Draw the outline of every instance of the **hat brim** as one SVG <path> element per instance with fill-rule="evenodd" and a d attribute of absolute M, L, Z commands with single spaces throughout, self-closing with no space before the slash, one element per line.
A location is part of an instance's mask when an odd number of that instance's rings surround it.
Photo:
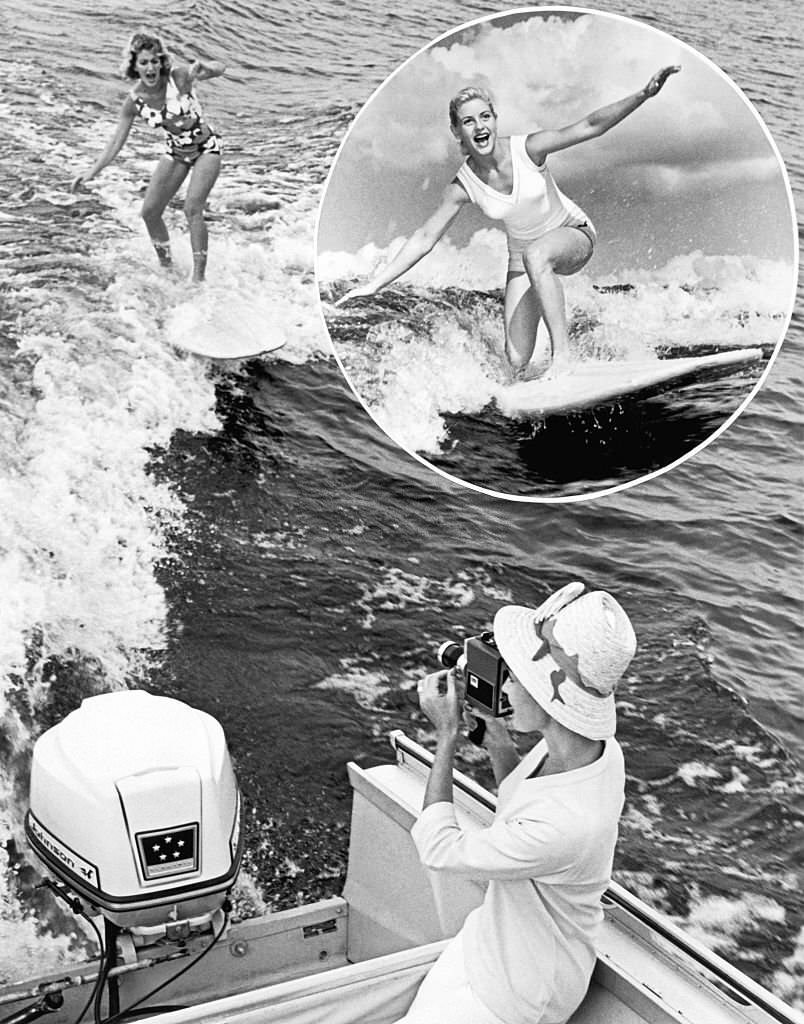
<path fill-rule="evenodd" d="M 589 739 L 603 740 L 614 736 L 616 731 L 616 707 L 613 693 L 603 696 L 576 684 L 548 652 L 535 659 L 534 655 L 544 644 L 536 628 L 534 609 L 520 606 L 505 606 L 496 613 L 493 626 L 494 637 L 501 655 L 511 672 L 544 711 L 563 726 Z"/>

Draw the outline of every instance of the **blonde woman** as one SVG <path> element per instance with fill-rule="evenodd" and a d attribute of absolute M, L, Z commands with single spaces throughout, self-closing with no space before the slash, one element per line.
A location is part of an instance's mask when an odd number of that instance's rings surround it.
<path fill-rule="evenodd" d="M 539 352 L 532 370 L 544 372 L 552 363 L 557 369 L 568 362 L 569 349 L 564 294 L 560 277 L 579 272 L 593 255 L 597 234 L 589 217 L 558 189 L 546 162 L 551 154 L 603 135 L 659 92 L 669 76 L 681 69 L 672 65 L 657 72 L 642 90 L 595 111 L 572 125 L 509 137 L 498 135 L 496 109 L 489 93 L 475 85 L 462 90 L 449 102 L 450 128 L 465 154 L 465 161 L 444 191 L 439 208 L 410 237 L 397 254 L 367 284 L 350 290 L 337 304 L 374 293 L 394 281 L 430 252 L 463 208 L 473 202 L 490 218 L 501 221 L 507 233 L 509 255 L 504 304 L 505 352 L 513 372 L 521 374 L 533 359 L 539 322 L 543 319 L 550 337 L 549 352 Z"/>

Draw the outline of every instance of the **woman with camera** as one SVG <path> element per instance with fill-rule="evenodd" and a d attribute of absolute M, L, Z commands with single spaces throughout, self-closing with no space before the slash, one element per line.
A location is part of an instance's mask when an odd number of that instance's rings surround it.
<path fill-rule="evenodd" d="M 494 640 L 510 675 L 504 687 L 513 712 L 508 720 L 487 718 L 483 740 L 499 784 L 497 811 L 490 827 L 466 832 L 457 825 L 452 799 L 452 768 L 462 716 L 464 685 L 455 669 L 427 676 L 419 686 L 420 705 L 437 730 L 437 748 L 420 815 L 411 832 L 425 867 L 488 883 L 483 904 L 472 913 L 426 977 L 404 1019 L 405 1024 L 553 1024 L 568 1019 L 586 994 L 595 960 L 595 935 L 603 917 L 600 898 L 608 886 L 624 794 L 624 760 L 616 739 L 615 687 L 636 652 L 636 638 L 627 614 L 612 596 L 604 592 L 585 593 L 581 583 L 570 583 L 536 609 L 513 606 L 500 608 L 494 619 Z M 543 739 L 521 760 L 504 722 L 519 732 L 539 731 Z"/>

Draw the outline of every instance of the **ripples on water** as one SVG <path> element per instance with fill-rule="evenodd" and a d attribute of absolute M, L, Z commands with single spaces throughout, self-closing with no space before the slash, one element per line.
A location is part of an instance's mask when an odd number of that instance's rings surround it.
<path fill-rule="evenodd" d="M 488 10 L 480 5 L 409 5 L 393 12 L 318 2 L 299 6 L 179 2 L 166 17 L 154 2 L 136 11 L 113 3 L 96 12 L 62 3 L 6 6 L 1 22 L 4 78 L 0 109 L 8 149 L 1 167 L 3 288 L 0 401 L 3 521 L 3 663 L 4 834 L 11 869 L 0 927 L 0 965 L 23 973 L 67 955 L 65 938 L 39 939 L 20 891 L 19 817 L 32 736 L 97 687 L 146 684 L 209 709 L 226 727 L 248 805 L 249 870 L 266 901 L 280 907 L 339 890 L 349 815 L 343 761 L 385 757 L 387 728 L 397 725 L 427 739 L 410 689 L 442 638 L 478 630 L 504 601 L 536 601 L 571 575 L 613 589 L 633 612 L 643 642 L 625 696 L 622 733 L 632 773 L 618 869 L 624 882 L 684 920 L 746 969 L 792 999 L 796 939 L 804 923 L 794 850 L 801 815 L 797 768 L 776 737 L 800 757 L 801 694 L 791 663 L 798 648 L 800 508 L 791 497 L 801 480 L 794 442 L 800 437 L 802 381 L 789 349 L 782 351 L 761 394 L 726 435 L 682 468 L 639 488 L 586 505 L 535 510 L 471 494 L 425 472 L 378 433 L 341 383 L 317 310 L 312 279 L 312 238 L 318 196 L 329 162 L 349 120 L 389 71 L 428 39 Z M 226 165 L 212 202 L 211 287 L 276 295 L 273 326 L 289 338 L 275 358 L 232 371 L 212 370 L 164 345 L 163 322 L 183 290 L 156 275 L 135 208 L 159 143 L 139 127 L 117 165 L 78 201 L 67 197 L 65 184 L 110 128 L 123 90 L 110 76 L 124 35 L 140 21 L 157 23 L 178 51 L 226 56 L 232 66 L 225 79 L 203 84 L 205 107 L 226 138 Z M 769 10 L 683 4 L 661 14 L 639 2 L 631 10 L 713 56 L 742 85 L 770 125 L 793 174 L 801 171 L 801 111 L 791 116 L 785 62 L 801 44 L 786 39 L 786 9 L 778 2 Z M 176 253 L 186 271 L 190 259 L 180 211 L 175 209 Z M 801 314 L 795 314 L 790 337 L 801 340 Z M 258 197 L 283 199 L 279 214 Z"/>

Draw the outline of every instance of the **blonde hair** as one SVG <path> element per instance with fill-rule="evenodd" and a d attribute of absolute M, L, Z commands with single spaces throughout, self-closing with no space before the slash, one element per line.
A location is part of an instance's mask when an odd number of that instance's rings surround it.
<path fill-rule="evenodd" d="M 160 59 L 161 72 L 167 75 L 171 66 L 171 58 L 160 37 L 144 29 L 140 29 L 133 33 L 123 50 L 122 59 L 120 70 L 123 78 L 134 79 L 138 77 L 135 67 L 137 57 L 142 50 L 154 50 Z"/>
<path fill-rule="evenodd" d="M 449 112 L 450 124 L 453 130 L 458 128 L 458 111 L 462 105 L 472 100 L 480 100 L 486 103 L 494 116 L 497 116 L 491 95 L 484 89 L 475 85 L 466 87 L 460 91 L 450 100 L 449 107 Z"/>

